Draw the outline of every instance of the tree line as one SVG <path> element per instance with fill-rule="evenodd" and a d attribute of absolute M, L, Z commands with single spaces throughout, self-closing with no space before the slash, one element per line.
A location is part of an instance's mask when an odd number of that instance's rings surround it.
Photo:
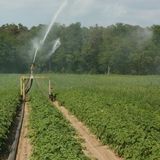
<path fill-rule="evenodd" d="M 53 27 L 43 46 L 39 52 L 36 61 L 36 68 L 37 72 L 49 72 L 72 73 L 106 74 L 109 72 L 115 74 L 134 74 L 138 75 L 145 74 L 160 74 L 160 25 L 154 25 L 150 27 L 133 26 L 133 25 L 119 23 L 110 26 L 104 27 L 96 25 L 91 27 L 85 27 L 81 26 L 81 23 L 75 23 L 68 26 L 56 23 Z M 35 49 L 34 46 L 35 41 L 39 41 L 43 36 L 47 26 L 45 25 L 40 25 L 29 28 L 20 24 L 5 24 L 0 27 L 0 73 L 25 73 L 29 71 Z M 59 37 L 61 41 L 61 47 L 50 57 L 46 58 L 52 48 L 54 41 Z"/>

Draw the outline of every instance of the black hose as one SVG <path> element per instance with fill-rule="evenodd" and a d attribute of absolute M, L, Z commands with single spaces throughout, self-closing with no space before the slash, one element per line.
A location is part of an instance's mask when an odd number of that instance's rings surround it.
<path fill-rule="evenodd" d="M 9 155 L 8 160 L 16 160 L 16 158 L 18 147 L 20 136 L 21 131 L 22 127 L 23 120 L 24 116 L 24 109 L 25 105 L 23 101 L 22 105 L 21 114 L 18 126 L 16 131 L 15 138 L 15 139 L 12 145 L 10 154 Z"/>
<path fill-rule="evenodd" d="M 26 88 L 25 89 L 25 94 L 27 94 L 30 90 L 33 84 L 33 78 L 30 78 L 29 82 L 28 83 Z"/>

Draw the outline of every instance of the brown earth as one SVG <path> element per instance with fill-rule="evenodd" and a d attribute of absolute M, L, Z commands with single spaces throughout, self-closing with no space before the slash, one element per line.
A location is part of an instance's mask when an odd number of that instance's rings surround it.
<path fill-rule="evenodd" d="M 31 154 L 31 146 L 28 135 L 28 132 L 29 128 L 28 130 L 29 118 L 29 110 L 27 102 L 25 105 L 24 113 L 24 117 L 22 127 L 20 138 L 18 148 L 16 159 L 17 160 L 29 160 L 29 158 Z"/>
<path fill-rule="evenodd" d="M 97 139 L 95 135 L 93 135 L 85 125 L 81 122 L 64 107 L 59 105 L 59 104 L 57 101 L 53 103 L 54 105 L 64 116 L 71 124 L 76 131 L 78 135 L 83 141 L 82 147 L 83 145 L 85 148 L 84 153 L 93 160 L 93 159 L 102 160 L 122 160 L 122 158 L 119 158 L 114 152 L 110 150 L 108 146 L 104 145 Z"/>

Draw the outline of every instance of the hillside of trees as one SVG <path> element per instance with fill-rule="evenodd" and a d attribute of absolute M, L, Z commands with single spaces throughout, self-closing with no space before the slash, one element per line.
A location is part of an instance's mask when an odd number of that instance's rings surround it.
<path fill-rule="evenodd" d="M 96 25 L 92 27 L 82 27 L 80 23 L 75 23 L 67 26 L 56 23 L 52 29 L 43 47 L 38 54 L 36 62 L 36 68 L 37 72 L 46 72 L 77 73 L 106 74 L 109 69 L 111 73 L 118 74 L 160 74 L 160 25 L 154 25 L 151 27 L 144 28 L 142 27 L 119 23 L 111 26 L 104 27 Z M 25 73 L 29 71 L 29 68 L 33 58 L 35 41 L 39 41 L 43 37 L 46 26 L 44 25 L 35 26 L 28 28 L 19 23 L 18 25 L 12 24 L 8 24 L 0 26 L 0 73 Z M 54 40 L 60 37 L 61 43 L 60 47 L 49 59 L 45 58 L 52 48 Z"/>

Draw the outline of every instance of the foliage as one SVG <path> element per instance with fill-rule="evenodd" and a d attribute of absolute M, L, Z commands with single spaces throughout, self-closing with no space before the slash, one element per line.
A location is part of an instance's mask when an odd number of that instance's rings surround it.
<path fill-rule="evenodd" d="M 109 68 L 112 73 L 125 74 L 159 74 L 160 72 L 160 34 L 160 25 L 154 25 L 150 27 L 143 28 L 139 26 L 134 26 L 120 23 L 105 27 L 98 26 L 98 25 L 90 27 L 82 27 L 80 23 L 75 23 L 67 26 L 56 23 L 53 27 L 42 49 L 38 54 L 38 58 L 36 61 L 37 71 L 42 72 L 52 71 L 66 73 L 107 73 Z M 43 37 L 46 26 L 44 25 L 34 26 L 29 29 L 21 24 L 16 25 L 14 24 L 7 24 L 0 27 L 0 72 L 24 72 L 28 71 L 30 63 L 31 63 L 35 49 L 33 45 L 38 38 L 38 41 Z M 53 43 L 56 38 L 60 38 L 62 43 L 61 47 L 57 51 L 57 52 L 47 60 L 46 55 L 52 50 Z"/>
<path fill-rule="evenodd" d="M 159 108 L 160 100 L 160 88 L 159 84 L 160 76 L 154 76 L 111 76 L 71 75 L 54 75 L 51 76 L 54 83 L 54 88 L 58 95 L 58 100 L 63 104 L 74 114 L 90 128 L 103 143 L 108 145 L 115 150 L 118 154 L 126 159 L 137 160 L 156 160 L 160 159 L 160 106 Z"/>
<path fill-rule="evenodd" d="M 80 144 L 75 137 L 75 131 L 70 127 L 68 123 L 64 118 L 59 112 L 59 111 L 52 106 L 49 102 L 47 98 L 35 87 L 31 94 L 31 98 L 30 127 L 30 137 L 32 141 L 33 149 L 31 160 L 61 160 L 65 159 L 69 160 L 73 159 L 74 160 L 83 160 L 87 159 L 82 152 L 82 148 L 81 148 Z"/>
<path fill-rule="evenodd" d="M 12 123 L 14 117 L 16 113 L 16 109 L 19 103 L 18 86 L 17 82 L 18 80 L 18 76 L 8 75 L 0 75 L 0 153 L 5 151 L 6 153 L 6 144 L 5 144 L 9 131 L 9 129 Z"/>

